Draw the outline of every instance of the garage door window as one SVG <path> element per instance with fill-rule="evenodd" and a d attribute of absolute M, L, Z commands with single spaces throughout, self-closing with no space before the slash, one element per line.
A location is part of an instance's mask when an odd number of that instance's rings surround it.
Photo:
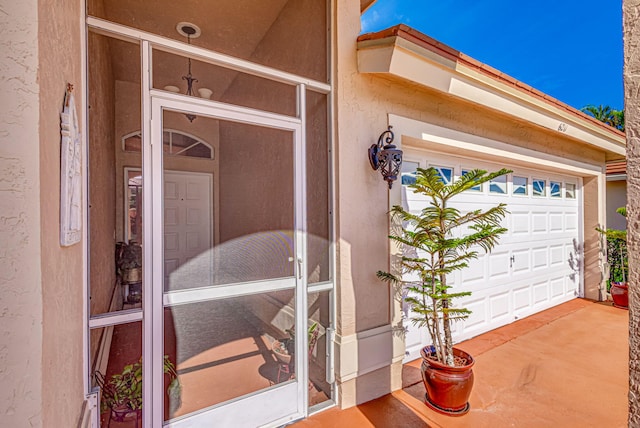
<path fill-rule="evenodd" d="M 490 193 L 499 194 L 507 194 L 507 183 L 506 176 L 502 175 L 504 176 L 501 176 L 497 177 L 490 181 L 489 188 Z"/>
<path fill-rule="evenodd" d="M 561 183 L 559 182 L 550 181 L 550 196 L 553 198 L 560 198 L 562 197 L 561 188 Z"/>
<path fill-rule="evenodd" d="M 576 194 L 575 189 L 576 189 L 576 185 L 572 183 L 565 183 L 565 198 L 570 199 L 574 199 L 576 198 Z"/>
<path fill-rule="evenodd" d="M 450 185 L 453 179 L 453 168 L 443 167 L 434 165 L 433 167 L 437 172 L 440 178 L 445 185 Z"/>
<path fill-rule="evenodd" d="M 478 192 L 482 192 L 482 186 L 481 184 L 468 189 L 468 191 Z M 462 169 L 462 176 L 463 176 L 470 172 L 469 170 Z"/>
<path fill-rule="evenodd" d="M 513 194 L 516 195 L 526 196 L 528 193 L 528 178 L 526 177 L 513 176 Z"/>
<path fill-rule="evenodd" d="M 401 168 L 401 181 L 402 185 L 408 185 L 416 183 L 416 171 L 419 166 L 419 162 L 403 161 Z"/>
<path fill-rule="evenodd" d="M 533 196 L 543 197 L 546 196 L 546 180 L 538 179 L 534 179 L 532 183 L 533 185 Z"/>

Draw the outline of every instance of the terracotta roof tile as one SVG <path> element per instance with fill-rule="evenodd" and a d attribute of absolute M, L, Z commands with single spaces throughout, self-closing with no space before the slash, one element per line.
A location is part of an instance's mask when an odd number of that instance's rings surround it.
<path fill-rule="evenodd" d="M 622 160 L 624 161 L 620 161 L 610 162 L 606 164 L 606 174 L 625 174 L 626 172 L 626 160 Z"/>

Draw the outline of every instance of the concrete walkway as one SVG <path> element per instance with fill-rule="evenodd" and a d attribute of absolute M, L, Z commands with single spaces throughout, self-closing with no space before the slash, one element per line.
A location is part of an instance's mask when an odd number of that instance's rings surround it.
<path fill-rule="evenodd" d="M 331 409 L 292 425 L 296 428 L 316 427 L 453 427 L 536 427 L 609 427 L 627 427 L 628 356 L 628 312 L 605 304 L 577 299 L 456 345 L 473 355 L 476 360 L 474 369 L 475 385 L 470 399 L 471 409 L 467 415 L 455 418 L 437 414 L 424 405 L 423 400 L 425 391 L 420 379 L 419 360 L 405 365 L 403 376 L 405 388 L 377 399 L 346 410 Z"/>

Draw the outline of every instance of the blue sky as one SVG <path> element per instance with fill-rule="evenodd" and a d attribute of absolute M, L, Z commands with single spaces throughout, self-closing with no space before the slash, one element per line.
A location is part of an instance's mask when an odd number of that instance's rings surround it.
<path fill-rule="evenodd" d="M 503 72 L 578 109 L 588 104 L 608 105 L 616 109 L 623 108 L 622 66 L 623 62 L 622 17 L 622 0 L 539 0 L 534 2 L 519 0 L 379 0 L 362 15 L 362 32 L 377 31 L 403 22 L 445 44 Z"/>

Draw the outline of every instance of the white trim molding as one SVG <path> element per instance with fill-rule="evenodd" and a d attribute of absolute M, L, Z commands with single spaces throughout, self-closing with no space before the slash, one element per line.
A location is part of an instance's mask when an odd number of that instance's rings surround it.
<path fill-rule="evenodd" d="M 393 346 L 393 342 L 403 339 L 395 335 L 391 325 L 387 324 L 382 326 L 347 336 L 336 335 L 335 344 L 336 376 L 338 381 L 343 383 L 393 364 L 402 362 L 404 354 L 394 355 L 393 350 L 399 347 Z"/>
<path fill-rule="evenodd" d="M 513 164 L 551 171 L 563 171 L 573 175 L 584 176 L 598 176 L 603 174 L 603 165 L 590 164 L 525 148 L 479 136 L 400 116 L 389 114 L 389 124 L 393 126 L 395 134 L 402 137 L 402 146 L 410 146 L 415 148 L 476 158 L 494 162 L 502 161 Z"/>

